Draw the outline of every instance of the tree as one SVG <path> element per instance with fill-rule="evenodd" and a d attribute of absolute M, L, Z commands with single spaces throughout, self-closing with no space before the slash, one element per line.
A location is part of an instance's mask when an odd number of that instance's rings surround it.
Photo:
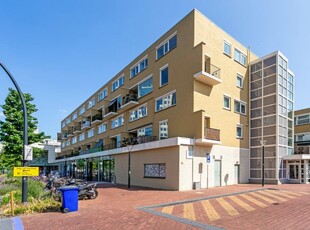
<path fill-rule="evenodd" d="M 1 106 L 3 110 L 3 114 L 5 115 L 5 121 L 0 121 L 0 139 L 4 146 L 3 152 L 1 155 L 1 162 L 6 168 L 10 168 L 14 166 L 18 166 L 22 164 L 23 156 L 22 150 L 23 148 L 23 110 L 21 102 L 17 91 L 10 88 L 9 93 L 5 100 L 5 104 Z M 34 99 L 30 94 L 26 93 L 24 96 L 27 109 L 28 123 L 28 145 L 37 142 L 41 142 L 45 139 L 50 137 L 45 136 L 44 132 L 36 133 L 38 121 L 32 114 L 36 112 L 37 110 L 35 105 L 31 103 Z"/>

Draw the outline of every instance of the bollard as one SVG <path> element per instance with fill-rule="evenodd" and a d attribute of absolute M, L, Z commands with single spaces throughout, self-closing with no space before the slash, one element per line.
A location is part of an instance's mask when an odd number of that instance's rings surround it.
<path fill-rule="evenodd" d="M 14 216 L 14 193 L 12 190 L 11 195 L 11 212 L 13 218 Z"/>

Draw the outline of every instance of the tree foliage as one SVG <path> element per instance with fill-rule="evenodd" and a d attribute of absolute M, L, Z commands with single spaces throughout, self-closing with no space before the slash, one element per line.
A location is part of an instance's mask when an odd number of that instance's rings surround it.
<path fill-rule="evenodd" d="M 2 153 L 0 156 L 0 162 L 4 167 L 9 168 L 13 166 L 17 166 L 22 164 L 23 156 L 22 152 L 23 146 L 23 109 L 22 104 L 17 91 L 10 88 L 9 93 L 5 100 L 5 104 L 1 106 L 3 110 L 3 114 L 5 115 L 5 121 L 0 121 L 0 141 L 2 141 L 4 148 Z M 45 136 L 44 132 L 36 133 L 38 121 L 33 115 L 37 110 L 36 106 L 31 102 L 35 99 L 29 94 L 27 92 L 24 96 L 27 109 L 28 123 L 28 145 L 37 142 L 41 142 L 49 136 Z"/>

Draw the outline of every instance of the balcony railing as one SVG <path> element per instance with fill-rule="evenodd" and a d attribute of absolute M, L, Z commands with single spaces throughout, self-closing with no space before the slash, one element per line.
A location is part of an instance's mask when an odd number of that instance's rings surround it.
<path fill-rule="evenodd" d="M 131 93 L 127 94 L 123 97 L 123 105 L 120 107 L 123 108 L 130 109 L 131 108 L 138 104 L 138 101 L 137 94 Z"/>
<path fill-rule="evenodd" d="M 82 129 L 90 127 L 91 124 L 90 121 L 83 121 L 81 125 L 81 129 Z"/>
<path fill-rule="evenodd" d="M 92 153 L 104 151 L 118 148 L 125 147 L 130 144 L 130 145 L 134 145 L 139 144 L 151 142 L 157 140 L 157 137 L 155 136 L 142 136 L 133 138 L 129 139 L 126 139 L 120 142 L 117 142 L 89 149 L 85 150 L 81 150 L 79 153 L 79 155 L 83 155 Z"/>
<path fill-rule="evenodd" d="M 216 141 L 220 141 L 220 130 L 216 129 L 209 128 L 205 128 L 205 139 L 213 140 Z"/>
<path fill-rule="evenodd" d="M 221 69 L 207 62 L 206 63 L 203 71 L 196 73 L 194 76 L 195 79 L 205 84 L 212 86 L 216 85 L 222 82 L 221 77 Z"/>
<path fill-rule="evenodd" d="M 74 127 L 74 133 L 82 132 L 81 131 L 81 125 L 78 125 Z"/>

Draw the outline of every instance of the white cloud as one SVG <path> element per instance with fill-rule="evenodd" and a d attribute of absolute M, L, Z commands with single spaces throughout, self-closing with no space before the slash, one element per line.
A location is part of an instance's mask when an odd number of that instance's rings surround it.
<path fill-rule="evenodd" d="M 67 110 L 63 109 L 58 109 L 59 112 L 65 114 L 67 113 Z"/>

